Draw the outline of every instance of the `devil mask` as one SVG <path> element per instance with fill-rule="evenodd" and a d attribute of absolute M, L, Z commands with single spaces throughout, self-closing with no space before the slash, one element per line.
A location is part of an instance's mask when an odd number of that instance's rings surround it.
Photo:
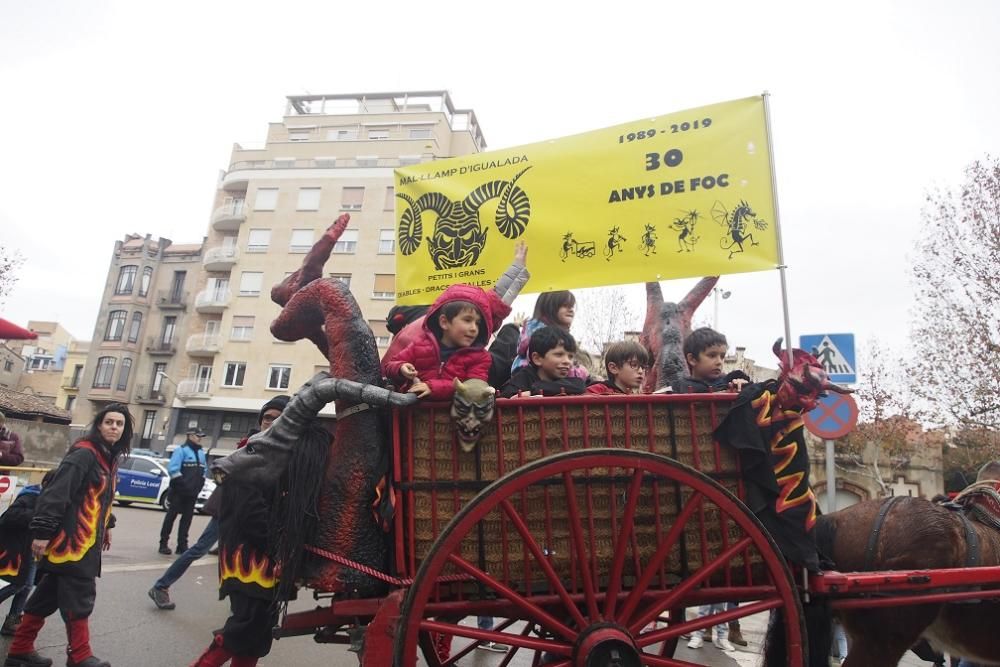
<path fill-rule="evenodd" d="M 479 379 L 472 379 L 462 382 L 456 378 L 454 382 L 455 392 L 450 414 L 462 449 L 466 452 L 472 451 L 483 434 L 483 428 L 491 422 L 494 416 L 495 400 L 495 390 L 485 382 Z"/>

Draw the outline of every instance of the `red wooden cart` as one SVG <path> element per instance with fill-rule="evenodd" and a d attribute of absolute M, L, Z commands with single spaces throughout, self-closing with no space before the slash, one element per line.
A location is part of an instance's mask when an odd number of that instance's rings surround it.
<path fill-rule="evenodd" d="M 460 664 L 482 641 L 509 646 L 500 663 L 582 667 L 693 664 L 672 657 L 680 635 L 772 609 L 784 609 L 789 666 L 802 667 L 805 643 L 800 597 L 807 594 L 835 595 L 834 606 L 870 606 L 991 597 L 1000 592 L 955 588 L 1000 581 L 1000 568 L 853 574 L 827 573 L 796 584 L 793 574 L 763 526 L 741 501 L 744 491 L 736 455 L 711 437 L 733 395 L 718 394 L 499 399 L 494 423 L 473 452 L 464 452 L 453 436 L 448 405 L 423 406 L 393 414 L 393 478 L 399 499 L 393 534 L 393 572 L 371 573 L 391 585 L 390 594 L 380 599 L 333 599 L 314 610 L 286 615 L 279 636 L 313 634 L 319 642 L 350 643 L 364 666 L 415 666 L 420 654 L 429 666 Z M 683 610 L 712 602 L 739 602 L 739 608 L 688 621 Z M 497 623 L 491 631 L 477 628 L 476 616 L 494 617 Z M 447 658 L 435 648 L 449 646 Z M 337 553 L 322 555 L 345 562 Z M 870 592 L 894 594 L 870 598 Z"/>

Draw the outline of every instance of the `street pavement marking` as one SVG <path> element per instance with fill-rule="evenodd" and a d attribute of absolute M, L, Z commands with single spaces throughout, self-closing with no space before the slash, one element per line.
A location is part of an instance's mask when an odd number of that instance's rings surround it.
<path fill-rule="evenodd" d="M 102 568 L 102 573 L 130 572 L 156 570 L 164 570 L 169 567 L 170 563 L 159 562 L 155 563 L 142 563 L 130 565 L 107 566 Z M 218 560 L 217 557 L 205 557 L 192 563 L 189 567 L 194 567 L 210 565 L 216 565 Z"/>

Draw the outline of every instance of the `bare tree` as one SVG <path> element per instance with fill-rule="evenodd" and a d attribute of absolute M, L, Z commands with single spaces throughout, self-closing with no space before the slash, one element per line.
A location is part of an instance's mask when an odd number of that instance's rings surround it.
<path fill-rule="evenodd" d="M 20 277 L 16 274 L 24 262 L 24 258 L 19 251 L 9 249 L 0 245 L 0 307 L 4 304 L 7 296 L 13 291 L 14 286 Z"/>
<path fill-rule="evenodd" d="M 884 496 L 898 471 L 908 466 L 916 448 L 928 442 L 930 437 L 913 417 L 906 370 L 901 355 L 893 353 L 877 340 L 868 341 L 861 366 L 864 371 L 855 397 L 859 410 L 859 422 L 857 428 L 839 443 L 838 464 L 841 468 L 873 479 Z"/>
<path fill-rule="evenodd" d="M 606 344 L 623 340 L 627 331 L 638 330 L 639 320 L 638 311 L 629 303 L 626 291 L 620 287 L 604 288 L 574 291 L 577 300 L 576 309 L 577 315 L 573 325 L 572 331 L 580 346 L 594 355 L 594 370 L 603 375 L 603 355 Z"/>
<path fill-rule="evenodd" d="M 929 195 L 923 215 L 922 233 L 917 243 L 914 267 L 915 301 L 912 343 L 914 366 L 915 391 L 920 401 L 921 417 L 928 421 L 961 429 L 985 429 L 994 431 L 1000 427 L 1000 324 L 1000 161 L 989 158 L 975 162 L 966 169 L 964 182 L 959 190 L 939 190 Z"/>

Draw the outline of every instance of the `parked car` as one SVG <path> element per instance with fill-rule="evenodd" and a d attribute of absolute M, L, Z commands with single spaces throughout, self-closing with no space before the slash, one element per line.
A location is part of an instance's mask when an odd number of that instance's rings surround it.
<path fill-rule="evenodd" d="M 164 510 L 169 507 L 168 491 L 169 487 L 169 474 L 167 470 L 169 460 L 143 455 L 132 455 L 121 462 L 118 471 L 115 498 L 119 505 L 126 506 L 136 503 L 160 505 Z M 205 503 L 216 486 L 213 480 L 207 478 L 195 504 L 196 511 L 201 512 Z"/>

